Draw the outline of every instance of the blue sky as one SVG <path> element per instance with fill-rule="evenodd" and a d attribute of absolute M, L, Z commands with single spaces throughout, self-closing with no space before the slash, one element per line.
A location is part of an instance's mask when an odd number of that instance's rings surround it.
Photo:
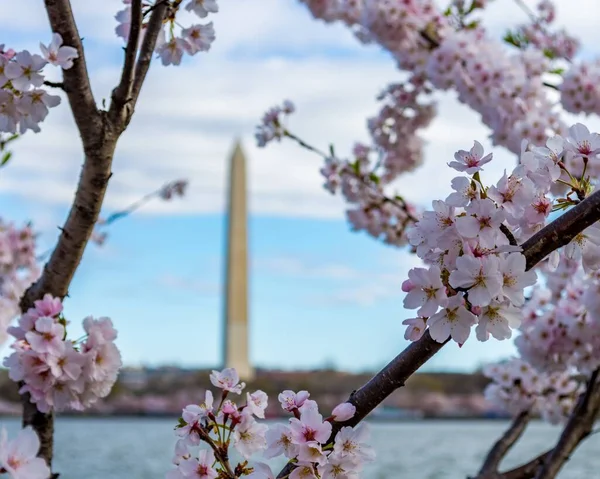
<path fill-rule="evenodd" d="M 254 364 L 264 367 L 307 368 L 329 364 L 356 371 L 380 367 L 406 346 L 401 323 L 410 313 L 403 310 L 400 285 L 416 258 L 351 231 L 345 221 L 342 203 L 323 190 L 318 172 L 320 160 L 290 144 L 277 144 L 265 150 L 254 147 L 252 130 L 265 109 L 289 97 L 299 106 L 291 129 L 321 147 L 333 141 L 338 151 L 348 151 L 354 141 L 367 139 L 365 120 L 377 112 L 376 95 L 386 84 L 400 79 L 389 56 L 374 47 L 362 47 L 343 26 L 312 21 L 306 10 L 295 0 L 246 0 L 242 2 L 222 2 L 222 11 L 213 17 L 218 38 L 209 54 L 188 58 L 180 68 L 152 67 L 134 119 L 118 146 L 104 213 L 109 213 L 128 204 L 171 179 L 189 178 L 189 196 L 169 203 L 154 202 L 130 218 L 113 224 L 106 247 L 89 246 L 65 304 L 73 338 L 79 336 L 81 319 L 87 314 L 112 317 L 119 332 L 118 342 L 127 365 L 174 363 L 187 366 L 217 366 L 220 360 L 224 250 L 224 206 L 227 158 L 235 137 L 241 136 L 249 159 L 251 274 L 251 353 Z M 66 101 L 48 117 L 40 134 L 27 133 L 14 147 L 14 162 L 0 175 L 0 209 L 4 218 L 19 222 L 32 219 L 41 233 L 40 251 L 52 244 L 72 197 L 82 159 L 77 136 Z M 447 195 L 452 172 L 443 166 L 457 149 L 469 148 L 475 138 L 485 144 L 489 132 L 478 123 L 477 116 L 448 96 L 440 96 L 439 116 L 427 132 L 426 165 L 417 172 L 402 178 L 395 186 L 404 196 L 422 204 Z M 96 98 L 108 97 L 117 79 L 122 44 L 114 35 L 114 13 L 122 7 L 118 1 L 73 3 L 85 44 Z M 20 5 L 6 5 L 0 23 L 3 39 L 11 48 L 36 48 L 39 41 L 49 42 L 50 34 L 44 14 L 34 0 L 23 0 Z M 482 363 L 512 354 L 512 342 L 478 343 L 472 339 L 460 350 L 452 343 L 425 366 L 430 369 L 471 370 Z M 559 13 L 587 39 L 595 35 L 592 18 L 559 3 Z M 490 12 L 492 30 L 500 33 L 520 11 L 504 7 Z M 498 176 L 515 158 L 498 148 L 489 176 Z"/>

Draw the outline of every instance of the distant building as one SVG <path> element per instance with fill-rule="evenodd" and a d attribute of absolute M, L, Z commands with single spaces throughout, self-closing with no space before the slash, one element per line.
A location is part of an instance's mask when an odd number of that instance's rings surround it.
<path fill-rule="evenodd" d="M 227 259 L 225 279 L 224 318 L 224 331 L 223 362 L 225 367 L 232 367 L 236 369 L 243 380 L 253 380 L 255 373 L 249 359 L 248 334 L 248 248 L 247 215 L 246 170 L 246 160 L 239 142 L 236 142 L 230 161 L 229 186 L 227 224 Z"/>

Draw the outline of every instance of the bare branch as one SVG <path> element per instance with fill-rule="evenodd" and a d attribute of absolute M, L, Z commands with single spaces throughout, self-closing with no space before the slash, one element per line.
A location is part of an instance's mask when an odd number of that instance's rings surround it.
<path fill-rule="evenodd" d="M 50 87 L 55 88 L 61 89 L 66 92 L 65 88 L 64 83 L 60 82 L 54 82 L 46 80 L 43 84 Z"/>
<path fill-rule="evenodd" d="M 134 82 L 131 93 L 132 109 L 135 105 L 139 96 L 140 92 L 151 62 L 159 33 L 162 27 L 163 22 L 168 10 L 168 2 L 159 0 L 155 4 L 146 29 L 143 42 L 141 46 L 139 55 L 135 70 Z"/>
<path fill-rule="evenodd" d="M 497 479 L 534 479 L 535 475 L 539 468 L 550 455 L 553 450 L 549 450 L 535 458 L 529 462 L 523 465 L 505 472 L 497 475 Z"/>
<path fill-rule="evenodd" d="M 527 410 L 515 417 L 510 427 L 505 432 L 501 438 L 497 441 L 488 454 L 478 474 L 474 479 L 484 479 L 490 477 L 496 477 L 499 465 L 506 455 L 522 435 L 528 424 L 531 416 Z"/>
<path fill-rule="evenodd" d="M 84 142 L 93 140 L 101 124 L 101 119 L 92 92 L 86 65 L 84 50 L 73 15 L 70 0 L 44 0 L 45 5 L 51 28 L 54 33 L 59 33 L 62 37 L 64 44 L 76 48 L 79 56 L 74 62 L 73 66 L 67 70 L 63 70 L 63 84 L 79 131 Z"/>
<path fill-rule="evenodd" d="M 581 395 L 556 445 L 550 454 L 546 459 L 534 479 L 554 479 L 562 467 L 582 440 L 586 438 L 591 432 L 600 408 L 600 383 L 598 380 L 599 370 L 595 370 L 589 379 L 586 391 Z"/>
<path fill-rule="evenodd" d="M 510 245 L 515 246 L 518 244 L 514 236 L 510 230 L 506 225 L 502 224 L 500 226 L 501 233 L 502 232 L 508 240 Z"/>
<path fill-rule="evenodd" d="M 111 119 L 123 119 L 127 104 L 131 99 L 131 94 L 133 86 L 135 64 L 142 25 L 142 0 L 132 0 L 132 6 L 131 23 L 128 41 L 125 51 L 125 55 L 123 68 L 119 85 L 113 91 L 110 112 Z"/>

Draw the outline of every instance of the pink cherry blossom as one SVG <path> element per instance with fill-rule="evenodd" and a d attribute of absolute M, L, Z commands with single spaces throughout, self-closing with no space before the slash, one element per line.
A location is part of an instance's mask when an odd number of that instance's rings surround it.
<path fill-rule="evenodd" d="M 291 413 L 294 409 L 300 408 L 309 397 L 311 395 L 306 391 L 300 391 L 296 393 L 290 390 L 286 390 L 279 394 L 278 399 L 280 402 L 283 409 Z"/>
<path fill-rule="evenodd" d="M 407 326 L 407 329 L 405 330 L 404 339 L 412 341 L 416 341 L 421 338 L 425 331 L 426 327 L 426 323 L 424 318 L 418 317 L 404 320 L 402 324 Z"/>
<path fill-rule="evenodd" d="M 54 355 L 61 355 L 64 349 L 64 344 L 63 340 L 65 332 L 63 325 L 57 323 L 53 318 L 47 317 L 40 317 L 35 322 L 35 330 L 25 334 L 26 338 L 33 350 L 39 353 L 50 353 Z"/>
<path fill-rule="evenodd" d="M 411 289 L 404 299 L 404 308 L 411 309 L 419 308 L 417 312 L 420 316 L 428 317 L 435 313 L 439 307 L 445 305 L 447 299 L 446 292 L 446 288 L 442 282 L 440 268 L 436 266 L 432 266 L 428 269 L 422 268 L 412 268 L 408 273 Z"/>
<path fill-rule="evenodd" d="M 502 277 L 499 270 L 499 262 L 497 258 L 493 256 L 489 256 L 478 258 L 464 255 L 456 259 L 456 269 L 450 274 L 449 281 L 450 285 L 455 288 L 468 288 L 469 298 L 470 303 L 476 306 L 484 306 L 490 303 L 490 301 L 501 293 L 502 289 Z"/>
<path fill-rule="evenodd" d="M 334 420 L 338 422 L 342 422 L 346 421 L 350 419 L 355 416 L 356 410 L 356 406 L 348 402 L 344 402 L 335 407 L 332 412 L 332 416 Z"/>
<path fill-rule="evenodd" d="M 318 479 L 315 473 L 315 468 L 311 462 L 298 462 L 295 469 L 289 474 L 289 479 Z"/>
<path fill-rule="evenodd" d="M 201 18 L 205 18 L 209 13 L 218 13 L 218 7 L 217 0 L 190 0 L 186 6 L 186 10 L 193 12 Z"/>
<path fill-rule="evenodd" d="M 295 444 L 301 444 L 314 441 L 321 443 L 326 443 L 331 433 L 332 429 L 331 423 L 324 421 L 321 414 L 320 415 L 316 409 L 309 409 L 303 411 L 299 419 L 295 418 L 290 418 L 290 425 L 293 439 Z"/>
<path fill-rule="evenodd" d="M 211 383 L 224 391 L 240 394 L 245 387 L 245 382 L 240 382 L 238 372 L 233 368 L 226 368 L 220 371 L 213 370 L 210 376 Z"/>
<path fill-rule="evenodd" d="M 359 462 L 366 462 L 373 461 L 375 457 L 375 453 L 371 447 L 366 444 L 369 436 L 369 429 L 367 424 L 362 423 L 353 428 L 346 426 L 341 429 L 336 435 L 334 445 L 334 453 L 342 457 L 348 457 Z"/>
<path fill-rule="evenodd" d="M 318 468 L 322 479 L 359 479 L 360 477 L 359 473 L 360 471 L 358 464 L 348 456 L 342 456 L 334 453 L 328 457 L 327 463 Z"/>
<path fill-rule="evenodd" d="M 12 478 L 17 479 L 49 479 L 51 472 L 44 459 L 37 456 L 40 446 L 39 438 L 32 428 L 29 426 L 20 431 L 15 439 L 8 441 L 6 432 L 3 428 L 0 440 L 0 466 L 5 469 Z"/>
<path fill-rule="evenodd" d="M 447 165 L 459 171 L 469 174 L 474 174 L 474 173 L 482 170 L 482 165 L 489 163 L 492 159 L 492 155 L 491 153 L 483 157 L 484 151 L 483 147 L 479 142 L 475 141 L 473 146 L 470 151 L 460 150 L 455 155 L 455 161 L 451 162 Z"/>
<path fill-rule="evenodd" d="M 308 441 L 310 442 L 303 443 L 298 446 L 298 452 L 297 459 L 302 462 L 308 462 L 315 463 L 321 465 L 325 464 L 327 461 L 327 457 L 319 443 L 315 441 Z"/>
<path fill-rule="evenodd" d="M 520 325 L 520 311 L 509 303 L 503 302 L 493 301 L 488 305 L 483 307 L 478 315 L 478 324 L 476 328 L 476 332 L 477 338 L 481 341 L 487 341 L 490 334 L 497 340 L 509 339 L 512 335 L 512 330 Z"/>
<path fill-rule="evenodd" d="M 267 464 L 258 462 L 254 465 L 253 472 L 247 476 L 247 479 L 275 479 L 275 475 L 273 473 L 271 469 Z"/>
<path fill-rule="evenodd" d="M 215 460 L 214 452 L 210 449 L 203 449 L 199 451 L 197 459 L 193 458 L 187 459 L 181 462 L 179 468 L 186 478 L 201 479 L 215 479 L 218 475 L 217 471 L 212 467 Z"/>
<path fill-rule="evenodd" d="M 458 343 L 463 344 L 469 337 L 471 328 L 477 321 L 477 317 L 466 309 L 464 299 L 459 295 L 449 298 L 447 305 L 437 313 L 430 317 L 428 321 L 429 330 L 432 338 L 439 342 L 444 342 L 450 337 Z"/>
<path fill-rule="evenodd" d="M 34 307 L 35 315 L 33 312 L 29 312 L 31 316 L 36 318 L 41 317 L 56 317 L 62 312 L 63 308 L 60 298 L 54 298 L 49 294 L 45 294 L 41 300 L 36 300 L 34 303 Z"/>
<path fill-rule="evenodd" d="M 238 452 L 247 459 L 253 454 L 258 451 L 266 448 L 267 447 L 265 436 L 268 426 L 258 423 L 250 416 L 245 416 L 245 419 L 236 427 L 232 436 L 233 438 L 233 443 Z"/>
<path fill-rule="evenodd" d="M 293 443 L 291 427 L 289 425 L 279 424 L 274 424 L 266 433 L 267 448 L 265 451 L 264 456 L 267 458 L 275 457 L 283 454 L 289 459 L 296 457 L 298 453 L 298 446 Z"/>
<path fill-rule="evenodd" d="M 264 412 L 268 402 L 268 398 L 267 394 L 260 390 L 258 390 L 252 393 L 247 393 L 247 406 L 251 413 L 260 418 L 264 418 Z"/>
<path fill-rule="evenodd" d="M 73 61 L 79 57 L 77 50 L 75 48 L 68 46 L 63 46 L 63 41 L 62 36 L 58 33 L 53 33 L 52 39 L 51 43 L 47 46 L 40 44 L 40 47 L 45 60 L 51 64 L 66 69 L 73 67 Z"/>

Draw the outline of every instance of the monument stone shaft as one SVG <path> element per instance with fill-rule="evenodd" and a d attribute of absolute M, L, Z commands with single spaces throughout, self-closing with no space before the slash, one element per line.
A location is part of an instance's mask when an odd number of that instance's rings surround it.
<path fill-rule="evenodd" d="M 230 161 L 227 225 L 227 256 L 225 290 L 225 302 L 224 361 L 225 367 L 232 367 L 236 369 L 243 380 L 251 380 L 254 376 L 254 371 L 249 361 L 248 329 L 248 247 L 247 214 L 246 167 L 246 160 L 239 140 L 235 145 Z"/>

